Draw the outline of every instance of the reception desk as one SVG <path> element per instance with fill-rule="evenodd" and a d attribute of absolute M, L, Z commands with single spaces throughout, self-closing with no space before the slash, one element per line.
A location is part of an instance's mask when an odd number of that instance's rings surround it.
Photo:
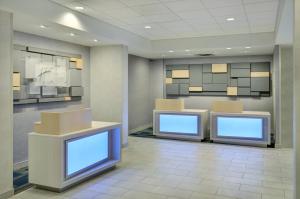
<path fill-rule="evenodd" d="M 153 110 L 153 130 L 154 134 L 158 137 L 175 139 L 192 140 L 200 141 L 204 139 L 207 129 L 207 118 L 208 110 L 192 109 L 184 109 L 179 111 L 175 110 Z"/>
<path fill-rule="evenodd" d="M 241 113 L 212 112 L 210 116 L 210 128 L 211 130 L 210 135 L 210 139 L 216 142 L 238 144 L 251 145 L 262 146 L 266 146 L 270 144 L 270 134 L 271 130 L 270 127 L 271 119 L 271 114 L 268 112 L 243 111 L 242 111 Z"/>
<path fill-rule="evenodd" d="M 121 155 L 121 125 L 118 123 L 93 121 L 90 128 L 75 131 L 57 135 L 53 134 L 46 134 L 33 132 L 29 134 L 29 182 L 44 188 L 56 191 L 61 191 L 89 177 L 113 167 L 120 161 Z"/>

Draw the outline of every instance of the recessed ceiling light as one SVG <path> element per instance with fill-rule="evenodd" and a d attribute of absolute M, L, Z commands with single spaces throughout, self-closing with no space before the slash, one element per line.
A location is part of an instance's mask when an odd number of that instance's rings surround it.
<path fill-rule="evenodd" d="M 190 52 L 191 50 L 190 49 L 186 49 L 185 52 Z"/>
<path fill-rule="evenodd" d="M 249 49 L 252 47 L 248 46 L 244 48 Z"/>
<path fill-rule="evenodd" d="M 68 34 L 71 36 L 75 36 L 75 34 L 73 33 Z"/>
<path fill-rule="evenodd" d="M 147 29 L 151 29 L 152 27 L 148 25 L 147 25 L 143 28 Z"/>
<path fill-rule="evenodd" d="M 44 25 L 40 25 L 40 28 L 44 28 L 43 29 L 47 27 Z"/>
<path fill-rule="evenodd" d="M 228 21 L 234 21 L 236 19 L 232 17 L 225 19 Z"/>
<path fill-rule="evenodd" d="M 84 10 L 84 7 L 80 6 L 76 6 L 75 9 L 78 10 Z"/>
<path fill-rule="evenodd" d="M 173 50 L 169 50 L 168 52 L 173 53 L 174 51 Z"/>
<path fill-rule="evenodd" d="M 98 40 L 96 39 L 92 40 L 95 42 L 98 42 Z"/>
<path fill-rule="evenodd" d="M 230 50 L 233 49 L 229 47 L 225 49 Z"/>

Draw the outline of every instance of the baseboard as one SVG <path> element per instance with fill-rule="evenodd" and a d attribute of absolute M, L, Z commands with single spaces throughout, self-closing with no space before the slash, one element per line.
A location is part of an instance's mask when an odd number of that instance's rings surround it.
<path fill-rule="evenodd" d="M 7 199 L 14 195 L 14 190 L 11 190 L 2 194 L 0 194 L 0 199 Z"/>
<path fill-rule="evenodd" d="M 152 127 L 152 123 L 144 125 L 143 125 L 139 127 L 129 130 L 129 134 L 135 133 L 148 128 Z"/>
<path fill-rule="evenodd" d="M 24 161 L 17 163 L 14 164 L 14 168 L 12 169 L 16 170 L 19 170 L 20 169 L 28 166 L 28 160 L 27 160 L 25 161 Z"/>

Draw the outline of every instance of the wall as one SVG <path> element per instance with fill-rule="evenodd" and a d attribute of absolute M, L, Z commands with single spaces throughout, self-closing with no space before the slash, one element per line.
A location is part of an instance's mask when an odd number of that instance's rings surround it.
<path fill-rule="evenodd" d="M 57 102 L 43 104 L 21 105 L 14 106 L 14 163 L 17 164 L 16 167 L 21 167 L 26 165 L 28 156 L 27 151 L 28 148 L 27 143 L 27 134 L 33 130 L 33 123 L 40 120 L 40 112 L 55 109 L 77 107 L 90 107 L 90 78 L 89 47 L 82 46 L 65 42 L 42 37 L 24 33 L 18 32 L 14 32 L 14 44 L 19 44 L 24 45 L 51 50 L 71 53 L 76 54 L 81 54 L 84 62 L 84 68 L 82 72 L 82 84 L 84 88 L 84 96 L 82 97 L 82 101 L 74 102 Z"/>
<path fill-rule="evenodd" d="M 201 58 L 191 58 L 173 59 L 157 60 L 152 63 L 153 69 L 151 66 L 151 73 L 155 73 L 157 77 L 151 80 L 150 84 L 156 84 L 156 95 L 152 95 L 151 99 L 153 102 L 155 98 L 158 97 L 164 96 L 164 82 L 165 72 L 163 68 L 164 65 L 177 64 L 193 64 L 216 63 L 228 63 L 251 62 L 261 62 L 268 61 L 273 62 L 272 56 L 242 56 L 238 57 L 223 57 Z M 228 100 L 232 99 L 235 100 L 237 99 L 243 101 L 246 110 L 267 111 L 273 114 L 273 97 L 263 97 L 257 98 L 241 97 L 235 98 L 237 97 L 225 97 L 195 96 L 191 96 L 187 97 L 182 97 L 185 101 L 185 107 L 189 108 L 210 109 L 212 101 L 219 100 Z M 151 107 L 154 108 L 154 106 Z"/>
<path fill-rule="evenodd" d="M 12 183 L 13 175 L 12 177 L 13 171 L 12 172 L 13 163 L 13 130 L 12 108 L 13 110 L 12 101 L 12 44 L 13 32 L 12 33 L 13 26 L 13 18 L 12 14 L 4 11 L 0 11 L 0 63 L 0 105 L 1 109 L 0 116 L 0 169 L 0 198 L 5 198 L 13 194 L 13 181 Z"/>
<path fill-rule="evenodd" d="M 281 74 L 280 83 L 281 87 L 280 96 L 281 105 L 280 106 L 280 121 L 281 147 L 292 147 L 293 145 L 293 133 L 292 135 L 293 128 L 292 130 L 293 122 L 292 124 L 293 116 L 293 89 L 292 84 L 293 86 L 293 79 L 290 77 L 293 77 L 293 51 L 292 47 L 284 46 L 283 45 L 280 49 L 281 58 L 280 60 L 281 64 L 280 69 L 280 76 Z"/>
<path fill-rule="evenodd" d="M 147 127 L 151 126 L 152 120 L 152 106 L 150 103 L 150 91 L 149 93 L 150 87 L 150 65 L 149 60 L 144 58 L 131 55 L 129 55 L 128 66 L 128 78 L 129 76 L 128 83 L 128 97 L 129 105 L 128 103 L 129 125 L 129 131 L 130 133 L 147 128 Z"/>
<path fill-rule="evenodd" d="M 126 46 L 120 45 L 114 45 L 112 46 L 100 46 L 91 48 L 91 54 L 90 58 L 91 64 L 91 107 L 93 111 L 93 118 L 96 120 L 105 121 L 118 122 L 122 123 L 122 144 L 127 146 L 128 142 L 128 50 Z"/>

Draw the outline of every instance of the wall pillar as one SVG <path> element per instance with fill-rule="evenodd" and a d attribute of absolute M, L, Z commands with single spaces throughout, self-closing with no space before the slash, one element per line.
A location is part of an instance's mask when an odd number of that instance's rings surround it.
<path fill-rule="evenodd" d="M 0 11 L 0 170 L 0 198 L 7 198 L 13 194 L 13 118 L 13 110 L 12 87 L 12 49 L 13 27 L 13 18 L 12 14 L 5 11 Z"/>
<path fill-rule="evenodd" d="M 128 47 L 121 45 L 114 45 L 112 46 L 102 46 L 92 47 L 90 56 L 91 72 L 91 107 L 93 114 L 93 119 L 96 120 L 103 121 L 122 122 L 122 143 L 125 147 L 128 143 Z"/>

